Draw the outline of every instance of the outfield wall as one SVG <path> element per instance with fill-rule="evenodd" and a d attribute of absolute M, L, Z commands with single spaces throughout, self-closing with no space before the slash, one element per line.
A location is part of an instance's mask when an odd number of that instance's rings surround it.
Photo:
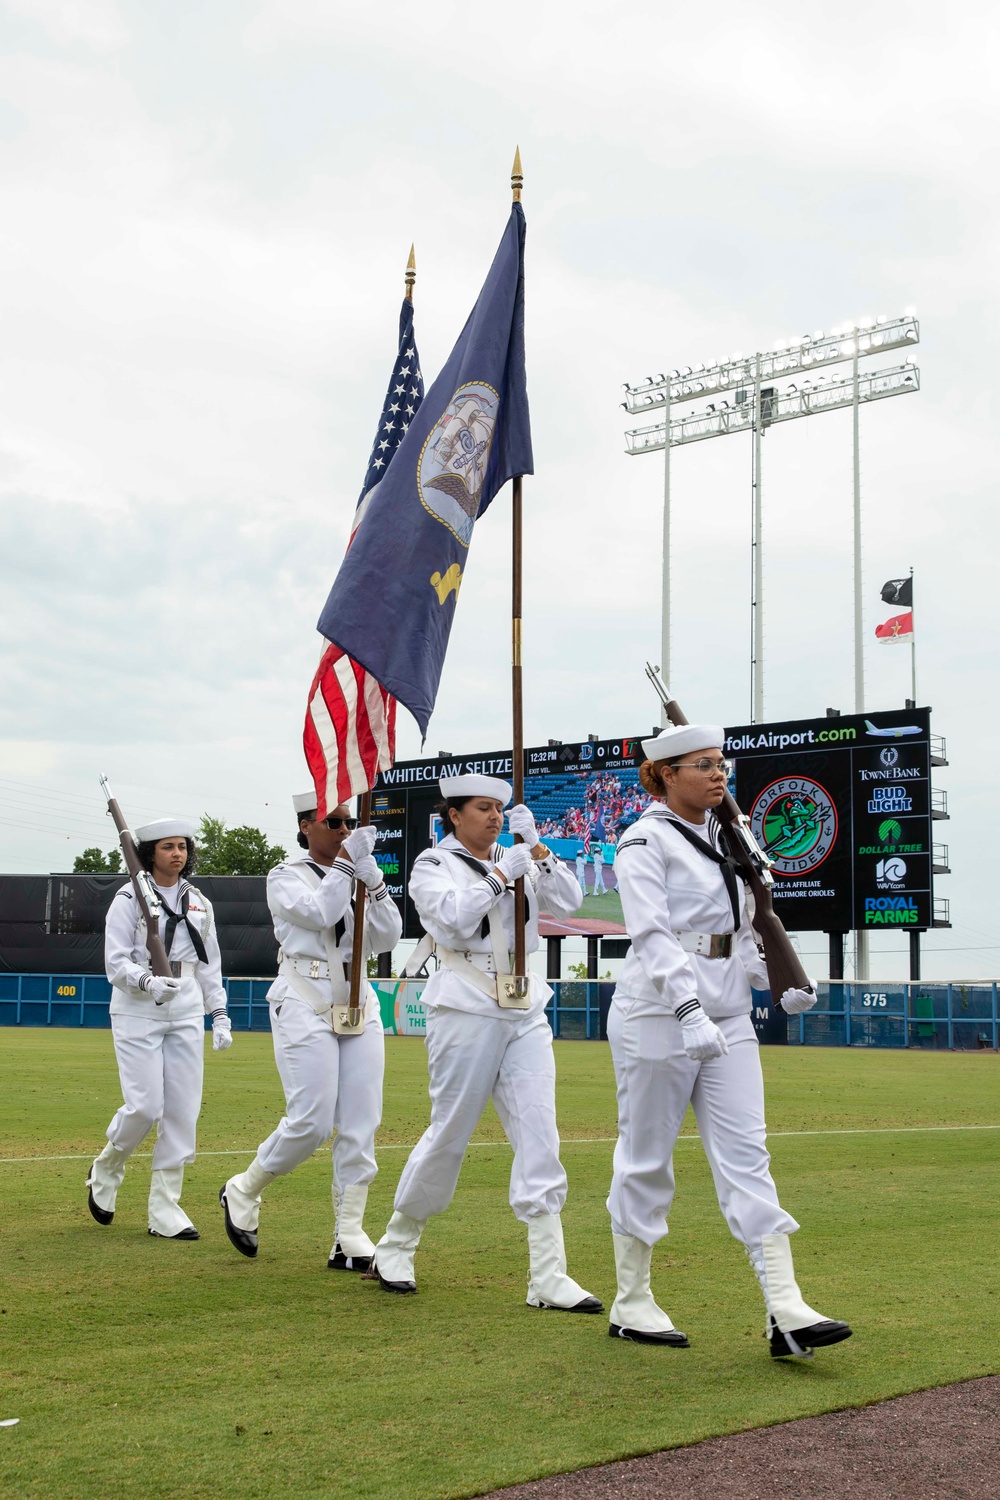
<path fill-rule="evenodd" d="M 771 1016 L 768 995 L 754 992 L 753 1017 L 761 1042 L 793 1045 L 975 1050 L 999 1048 L 998 980 L 954 981 L 884 985 L 821 981 L 817 1006 L 806 1014 L 789 1018 L 784 1029 L 781 1015 Z M 0 1026 L 109 1027 L 110 986 L 103 975 L 0 974 Z M 557 1039 L 604 1039 L 614 984 L 595 981 L 564 981 L 553 984 L 554 998 L 546 1012 Z M 390 1035 L 423 1036 L 426 1018 L 421 998 L 426 980 L 373 980 L 379 998 L 384 1029 Z M 234 1030 L 269 1031 L 267 995 L 271 979 L 235 978 L 224 979 Z"/>

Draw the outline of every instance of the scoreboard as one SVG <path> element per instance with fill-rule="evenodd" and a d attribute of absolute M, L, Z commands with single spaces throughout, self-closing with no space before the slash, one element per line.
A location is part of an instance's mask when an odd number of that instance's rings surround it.
<path fill-rule="evenodd" d="M 933 919 L 929 710 L 909 710 L 748 726 L 727 731 L 725 754 L 735 762 L 734 793 L 758 841 L 773 861 L 775 909 L 788 931 L 820 930 L 833 931 L 931 928 Z"/>
<path fill-rule="evenodd" d="M 743 726 L 727 730 L 725 753 L 735 767 L 730 787 L 773 863 L 775 908 L 788 931 L 919 930 L 933 926 L 930 710 L 922 709 Z M 643 753 L 638 735 L 606 740 L 550 744 L 525 750 L 525 795 L 545 842 L 565 859 L 578 854 L 587 831 L 610 849 L 649 802 L 637 780 Z M 439 839 L 442 829 L 434 813 L 441 777 L 474 772 L 511 780 L 512 752 L 502 751 L 402 762 L 380 775 L 372 794 L 372 820 L 377 830 L 376 854 L 391 893 L 403 909 L 404 937 L 419 937 L 421 926 L 406 892 L 409 870 L 416 855 Z"/>

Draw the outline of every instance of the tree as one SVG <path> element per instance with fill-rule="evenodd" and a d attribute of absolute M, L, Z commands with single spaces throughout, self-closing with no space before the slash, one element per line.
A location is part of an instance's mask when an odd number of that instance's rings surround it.
<path fill-rule="evenodd" d="M 122 858 L 120 849 L 113 849 L 105 855 L 98 847 L 92 847 L 84 850 L 81 855 L 76 856 L 73 866 L 73 873 L 120 873 L 122 868 Z"/>
<path fill-rule="evenodd" d="M 266 875 L 269 870 L 287 857 L 285 849 L 278 846 L 269 846 L 265 834 L 259 829 L 245 825 L 228 830 L 223 820 L 206 815 L 202 817 L 196 839 L 198 853 L 197 873 L 204 875 Z"/>

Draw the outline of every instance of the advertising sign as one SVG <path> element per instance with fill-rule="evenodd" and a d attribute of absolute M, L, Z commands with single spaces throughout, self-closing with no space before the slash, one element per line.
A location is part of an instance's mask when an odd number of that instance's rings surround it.
<path fill-rule="evenodd" d="M 922 929 L 932 926 L 929 709 L 742 726 L 727 731 L 725 754 L 736 764 L 731 788 L 774 865 L 776 909 L 788 931 Z M 650 801 L 637 780 L 642 751 L 638 735 L 613 739 L 548 745 L 525 750 L 525 795 L 546 844 L 574 866 L 585 896 L 581 914 L 622 921 L 612 862 L 617 841 Z M 418 938 L 423 930 L 405 890 L 415 855 L 437 841 L 443 832 L 435 814 L 441 777 L 473 772 L 511 780 L 512 760 L 508 750 L 473 755 L 403 762 L 380 775 L 372 796 L 372 820 L 378 832 L 375 853 L 391 892 L 403 909 L 404 937 Z"/>
<path fill-rule="evenodd" d="M 755 836 L 774 862 L 776 909 L 787 930 L 884 930 L 891 927 L 924 929 L 932 926 L 932 909 L 929 711 L 925 709 L 749 726 L 728 730 L 725 751 L 735 762 L 734 795 L 749 818 Z"/>

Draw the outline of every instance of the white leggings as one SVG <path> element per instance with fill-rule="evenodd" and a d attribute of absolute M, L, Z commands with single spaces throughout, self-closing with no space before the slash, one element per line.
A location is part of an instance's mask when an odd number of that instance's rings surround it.
<path fill-rule="evenodd" d="M 516 1217 L 524 1223 L 540 1214 L 560 1214 L 566 1197 L 566 1176 L 560 1160 L 555 1108 L 555 1072 L 551 1029 L 542 1012 L 520 1020 L 479 1015 L 440 1007 L 428 1008 L 426 1037 L 432 1120 L 406 1163 L 395 1196 L 395 1209 L 423 1222 L 446 1209 L 453 1197 L 467 1145 L 491 1097 L 514 1153 L 509 1190 L 509 1202 Z"/>
<path fill-rule="evenodd" d="M 373 1138 L 381 1120 L 384 1065 L 384 1037 L 378 1017 L 369 1019 L 361 1036 L 336 1036 L 328 1019 L 319 1018 L 307 1003 L 293 994 L 276 997 L 270 1008 L 275 1057 L 286 1099 L 286 1114 L 257 1151 L 261 1167 L 276 1175 L 286 1175 L 315 1152 L 337 1130 L 333 1148 L 334 1186 L 338 1193 L 346 1186 L 371 1183 L 377 1171 Z"/>
<path fill-rule="evenodd" d="M 107 1138 L 115 1147 L 131 1155 L 156 1123 L 158 1128 L 151 1169 L 158 1171 L 189 1164 L 195 1160 L 196 1130 L 202 1099 L 205 1039 L 204 1012 L 182 1016 L 175 1020 L 162 1011 L 154 1012 L 150 1001 L 150 1015 L 113 1014 L 111 1024 L 124 1101 L 107 1128 Z"/>
<path fill-rule="evenodd" d="M 646 1004 L 616 992 L 609 1015 L 608 1032 L 617 1082 L 619 1129 L 608 1207 L 614 1232 L 653 1245 L 667 1233 L 667 1218 L 674 1194 L 673 1148 L 689 1102 L 694 1110 L 701 1139 L 710 1165 L 720 1206 L 733 1235 L 746 1245 L 757 1243 L 764 1234 L 795 1232 L 799 1224 L 781 1208 L 769 1167 L 759 1049 L 749 1014 L 715 1021 L 729 1043 L 730 1053 L 703 1063 L 688 1059 L 683 1047 L 680 1024 L 669 1014 L 650 1014 Z"/>

